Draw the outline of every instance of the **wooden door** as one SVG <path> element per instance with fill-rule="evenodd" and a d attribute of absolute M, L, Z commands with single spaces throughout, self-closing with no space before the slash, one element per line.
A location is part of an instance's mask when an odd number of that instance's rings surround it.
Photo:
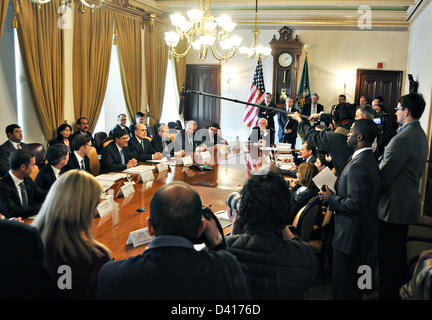
<path fill-rule="evenodd" d="M 186 65 L 186 84 L 184 88 L 217 95 L 220 95 L 220 83 L 221 65 Z M 220 99 L 213 98 L 195 94 L 187 94 L 184 100 L 184 120 L 195 120 L 200 125 L 210 121 L 219 123 L 220 117 Z"/>
<path fill-rule="evenodd" d="M 357 72 L 355 98 L 355 102 L 359 104 L 359 99 L 362 95 L 371 100 L 376 96 L 382 96 L 384 99 L 384 112 L 394 114 L 394 108 L 396 107 L 401 94 L 403 71 L 394 71 L 372 70 L 358 69 Z"/>

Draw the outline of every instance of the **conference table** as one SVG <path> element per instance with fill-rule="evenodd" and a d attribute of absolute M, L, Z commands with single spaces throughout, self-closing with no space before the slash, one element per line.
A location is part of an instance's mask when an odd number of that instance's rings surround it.
<path fill-rule="evenodd" d="M 177 164 L 173 161 L 169 162 L 168 170 L 157 172 L 156 168 L 153 170 L 154 179 L 152 183 L 138 183 L 138 174 L 133 177 L 135 192 L 125 198 L 116 196 L 121 187 L 127 179 L 118 180 L 111 188 L 114 192 L 114 199 L 118 206 L 118 212 L 114 211 L 100 218 L 94 218 L 93 232 L 96 239 L 110 249 L 115 260 L 124 259 L 142 253 L 148 245 L 139 246 L 135 248 L 130 244 L 126 245 L 130 232 L 147 227 L 147 222 L 150 212 L 150 202 L 155 192 L 164 185 L 174 181 L 182 181 L 188 184 L 197 191 L 201 198 L 203 205 L 211 208 L 213 212 L 227 209 L 226 200 L 227 196 L 234 191 L 240 191 L 250 175 L 261 169 L 266 163 L 268 152 L 251 152 L 249 144 L 244 144 L 242 148 L 227 148 L 225 153 L 210 151 L 211 157 L 208 161 L 212 171 L 202 171 Z M 192 154 L 195 163 L 202 162 L 198 153 Z M 146 165 L 157 165 L 153 163 L 139 163 Z M 137 211 L 138 208 L 145 208 L 144 212 Z"/>

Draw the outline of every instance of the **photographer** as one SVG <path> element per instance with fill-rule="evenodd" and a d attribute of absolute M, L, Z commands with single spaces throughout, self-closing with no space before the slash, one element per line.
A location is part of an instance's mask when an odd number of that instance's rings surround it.
<path fill-rule="evenodd" d="M 245 272 L 253 299 L 304 299 L 304 294 L 312 284 L 318 268 L 317 260 L 314 252 L 310 246 L 294 236 L 287 227 L 287 222 L 290 212 L 290 192 L 287 184 L 276 167 L 272 167 L 269 171 L 265 171 L 251 177 L 244 186 L 240 194 L 241 198 L 235 197 L 227 199 L 233 213 L 238 211 L 233 220 L 232 235 L 226 238 L 227 250 L 237 257 Z"/>
<path fill-rule="evenodd" d="M 147 221 L 149 234 L 155 236 L 144 253 L 128 259 L 105 264 L 101 270 L 99 276 L 98 297 L 102 299 L 168 299 L 172 300 L 197 299 L 219 300 L 236 299 L 247 299 L 249 295 L 244 275 L 237 260 L 228 252 L 224 250 L 225 245 L 214 219 L 203 211 L 200 197 L 194 189 L 185 183 L 176 181 L 162 187 L 154 194 L 150 204 L 150 216 Z M 214 249 L 198 251 L 194 249 L 193 242 L 201 235 L 205 236 L 207 247 Z"/>

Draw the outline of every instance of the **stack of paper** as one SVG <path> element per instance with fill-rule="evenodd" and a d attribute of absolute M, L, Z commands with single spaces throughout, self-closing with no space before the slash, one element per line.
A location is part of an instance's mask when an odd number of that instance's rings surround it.
<path fill-rule="evenodd" d="M 127 174 L 125 173 L 117 173 L 113 172 L 115 173 L 100 174 L 102 175 L 96 176 L 97 181 L 98 180 L 108 181 L 112 181 L 114 182 L 121 179 L 126 178 Z"/>
<path fill-rule="evenodd" d="M 114 182 L 113 181 L 105 180 L 96 179 L 101 186 L 102 188 L 102 192 L 105 192 L 114 185 Z"/>
<path fill-rule="evenodd" d="M 292 151 L 291 146 L 291 144 L 283 143 L 278 143 L 276 146 L 278 152 L 281 153 L 290 153 Z"/>
<path fill-rule="evenodd" d="M 123 172 L 131 174 L 140 174 L 145 172 L 149 170 L 153 170 L 154 168 L 153 166 L 145 165 L 140 165 L 138 166 L 129 168 L 124 170 Z"/>

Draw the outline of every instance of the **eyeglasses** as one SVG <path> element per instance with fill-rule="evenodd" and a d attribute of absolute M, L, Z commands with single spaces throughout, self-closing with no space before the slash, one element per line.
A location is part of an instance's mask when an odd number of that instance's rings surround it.
<path fill-rule="evenodd" d="M 394 108 L 396 111 L 403 110 L 406 108 L 396 107 L 398 108 Z"/>

